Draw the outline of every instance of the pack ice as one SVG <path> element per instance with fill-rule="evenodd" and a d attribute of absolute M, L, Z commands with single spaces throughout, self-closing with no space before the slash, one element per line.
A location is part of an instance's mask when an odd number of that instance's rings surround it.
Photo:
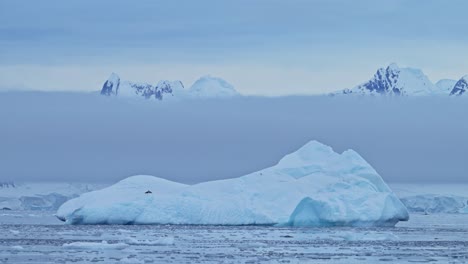
<path fill-rule="evenodd" d="M 316 141 L 311 141 L 297 151 L 286 156 L 275 166 L 237 178 L 207 182 L 191 185 L 187 185 L 152 176 L 132 176 L 104 189 L 83 194 L 79 197 L 68 201 L 59 208 L 57 217 L 69 224 L 190 224 L 213 225 L 276 225 L 299 226 L 393 226 L 399 221 L 406 221 L 409 217 L 407 210 L 374 169 L 358 154 L 352 150 L 345 151 L 341 154 L 336 153 L 331 148 Z"/>

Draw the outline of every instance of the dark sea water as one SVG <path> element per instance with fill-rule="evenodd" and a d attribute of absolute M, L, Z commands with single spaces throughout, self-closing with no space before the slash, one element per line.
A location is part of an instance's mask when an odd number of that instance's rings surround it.
<path fill-rule="evenodd" d="M 65 225 L 55 219 L 51 213 L 35 212 L 0 211 L 0 263 L 374 263 L 378 262 L 395 263 L 468 263 L 468 215 L 412 215 L 410 221 L 400 223 L 394 228 L 293 228 L 254 226 L 185 226 L 163 225 L 139 226 L 75 226 Z"/>

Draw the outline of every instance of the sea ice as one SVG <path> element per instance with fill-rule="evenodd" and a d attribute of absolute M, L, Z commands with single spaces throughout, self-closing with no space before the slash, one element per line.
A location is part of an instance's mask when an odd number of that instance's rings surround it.
<path fill-rule="evenodd" d="M 173 245 L 174 243 L 174 237 L 159 237 L 159 238 L 148 240 L 141 240 L 134 238 L 127 238 L 125 241 L 126 244 L 133 245 Z"/>
<path fill-rule="evenodd" d="M 207 182 L 193 185 L 187 185 L 166 180 L 152 176 L 136 176 L 130 177 L 102 190 L 86 193 L 63 204 L 57 212 L 57 217 L 69 224 L 192 224 L 215 225 L 278 225 L 301 226 L 393 226 L 399 221 L 408 220 L 409 216 L 405 207 L 385 183 L 375 170 L 357 153 L 351 150 L 338 154 L 329 147 L 315 141 L 311 141 L 297 151 L 286 156 L 275 166 L 237 178 Z"/>
<path fill-rule="evenodd" d="M 121 243 L 115 243 L 111 244 L 106 241 L 103 241 L 99 242 L 75 242 L 63 244 L 63 247 L 68 249 L 72 249 L 89 250 L 95 249 L 99 250 L 106 249 L 112 250 L 113 249 L 123 249 L 129 246 L 127 245 L 129 244 Z"/>

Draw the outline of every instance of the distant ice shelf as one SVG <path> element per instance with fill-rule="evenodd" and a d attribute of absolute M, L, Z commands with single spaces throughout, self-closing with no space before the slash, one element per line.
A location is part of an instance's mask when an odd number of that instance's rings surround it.
<path fill-rule="evenodd" d="M 83 194 L 79 197 L 68 201 L 59 208 L 57 217 L 69 224 L 189 224 L 212 225 L 273 225 L 296 226 L 393 226 L 399 221 L 406 221 L 409 217 L 407 209 L 385 183 L 375 170 L 358 154 L 351 150 L 338 154 L 329 147 L 316 141 L 311 141 L 297 151 L 286 156 L 275 166 L 237 178 L 207 182 L 193 185 L 187 185 L 152 176 L 132 176 L 104 189 Z"/>
<path fill-rule="evenodd" d="M 107 185 L 101 184 L 67 183 L 43 183 L 21 182 L 16 183 L 12 182 L 0 182 L 0 210 L 22 210 L 45 211 L 55 211 L 65 202 L 70 199 L 78 196 L 83 193 L 102 188 Z"/>
<path fill-rule="evenodd" d="M 412 196 L 402 197 L 401 200 L 405 205 L 410 212 L 419 213 L 429 214 L 440 213 L 468 214 L 468 197 L 465 197 L 453 195 L 427 194 L 421 194 Z"/>

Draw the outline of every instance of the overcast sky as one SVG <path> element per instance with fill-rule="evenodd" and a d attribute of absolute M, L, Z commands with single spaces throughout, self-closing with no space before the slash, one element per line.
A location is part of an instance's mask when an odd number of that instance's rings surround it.
<path fill-rule="evenodd" d="M 295 0 L 289 1 L 267 0 L 247 0 L 229 1 L 207 0 L 194 1 L 169 0 L 165 1 L 73 0 L 14 1 L 2 0 L 0 4 L 0 89 L 69 90 L 98 91 L 110 73 L 115 71 L 125 79 L 154 83 L 162 79 L 180 79 L 188 86 L 201 75 L 210 74 L 221 77 L 232 83 L 243 94 L 271 95 L 320 93 L 354 86 L 370 78 L 378 68 L 395 62 L 402 66 L 421 68 L 434 82 L 442 78 L 458 79 L 467 73 L 468 21 L 466 17 L 468 2 L 464 0 L 416 0 L 410 1 L 340 0 Z"/>

